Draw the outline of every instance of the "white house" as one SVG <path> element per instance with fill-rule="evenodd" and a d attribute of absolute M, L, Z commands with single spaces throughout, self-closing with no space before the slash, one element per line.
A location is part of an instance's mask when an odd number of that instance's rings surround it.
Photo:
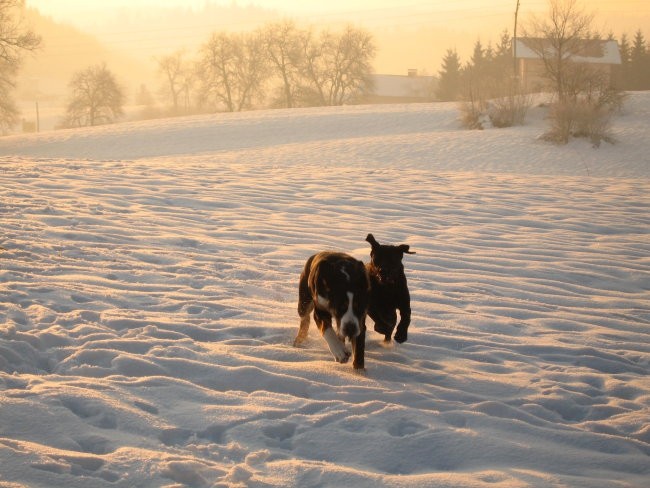
<path fill-rule="evenodd" d="M 552 58 L 555 50 L 548 39 L 534 38 L 516 38 L 515 43 L 515 53 L 519 77 L 526 91 L 542 91 L 548 84 L 548 80 L 544 77 L 545 69 L 540 51 L 544 51 L 547 57 Z M 615 68 L 621 64 L 621 58 L 618 43 L 614 40 L 581 40 L 571 53 L 566 53 L 565 58 L 577 63 L 585 63 L 609 77 L 613 82 Z"/>
<path fill-rule="evenodd" d="M 433 101 L 435 90 L 436 77 L 419 75 L 416 70 L 409 70 L 407 75 L 390 75 L 378 74 L 372 75 L 373 87 L 369 93 L 364 94 L 363 99 L 363 103 L 402 103 L 425 102 Z"/>

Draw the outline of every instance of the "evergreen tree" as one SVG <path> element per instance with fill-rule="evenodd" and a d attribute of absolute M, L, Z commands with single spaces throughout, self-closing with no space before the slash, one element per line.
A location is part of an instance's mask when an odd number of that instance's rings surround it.
<path fill-rule="evenodd" d="M 626 34 L 625 33 L 621 35 L 619 46 L 619 50 L 621 58 L 621 64 L 619 72 L 620 74 L 619 81 L 619 85 L 621 89 L 626 90 L 630 88 L 630 78 L 631 48 Z"/>
<path fill-rule="evenodd" d="M 437 92 L 437 97 L 442 101 L 454 101 L 458 99 L 460 92 L 461 64 L 460 59 L 455 49 L 448 49 L 442 63 L 442 68 L 439 72 L 439 84 Z"/>
<path fill-rule="evenodd" d="M 650 88 L 650 68 L 649 55 L 643 33 L 639 29 L 635 35 L 630 53 L 630 69 L 629 71 L 630 89 L 635 90 L 642 90 Z"/>
<path fill-rule="evenodd" d="M 480 40 L 476 41 L 471 59 L 462 71 L 462 95 L 465 100 L 479 100 L 483 102 L 489 99 L 502 97 L 507 94 L 511 86 L 513 63 L 511 51 L 511 39 L 508 31 L 504 29 L 495 50 L 490 42 L 485 49 Z"/>
<path fill-rule="evenodd" d="M 475 44 L 469 67 L 475 70 L 476 72 L 481 73 L 484 67 L 487 60 L 486 56 L 486 52 L 483 48 L 480 40 L 477 40 Z"/>
<path fill-rule="evenodd" d="M 513 73 L 508 74 L 508 70 L 511 70 L 513 65 L 512 50 L 512 40 L 507 28 L 502 33 L 494 54 L 494 62 L 503 76 L 508 76 Z"/>

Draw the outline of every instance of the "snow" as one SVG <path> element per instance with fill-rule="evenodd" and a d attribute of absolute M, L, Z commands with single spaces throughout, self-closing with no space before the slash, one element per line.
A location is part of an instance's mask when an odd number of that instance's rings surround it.
<path fill-rule="evenodd" d="M 467 132 L 459 128 L 454 104 L 372 106 L 224 114 L 0 138 L 0 471 L 0 487 L 494 487 L 645 487 L 650 473 L 650 136 L 650 94 L 634 93 L 612 128 L 618 143 L 595 148 L 580 139 L 559 147 L 540 141 L 545 108 L 534 108 L 525 127 Z M 381 335 L 368 331 L 365 374 L 355 373 L 350 364 L 337 364 L 313 326 L 304 347 L 291 347 L 298 328 L 297 280 L 306 258 L 320 249 L 342 250 L 368 260 L 367 232 L 383 243 L 408 243 L 417 254 L 404 257 L 414 311 L 407 344 L 383 345 Z"/>

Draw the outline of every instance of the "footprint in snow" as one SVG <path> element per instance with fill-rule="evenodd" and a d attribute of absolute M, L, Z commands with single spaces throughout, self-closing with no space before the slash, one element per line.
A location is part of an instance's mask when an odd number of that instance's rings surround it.
<path fill-rule="evenodd" d="M 391 436 L 396 437 L 404 437 L 408 436 L 413 435 L 426 429 L 426 427 L 416 422 L 404 419 L 401 419 L 392 425 L 388 428 L 388 432 Z"/>

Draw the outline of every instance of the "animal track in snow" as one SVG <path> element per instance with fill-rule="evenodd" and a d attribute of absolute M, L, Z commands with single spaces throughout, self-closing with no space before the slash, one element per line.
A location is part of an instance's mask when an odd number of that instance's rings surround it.
<path fill-rule="evenodd" d="M 111 412 L 105 411 L 104 407 L 96 401 L 84 398 L 72 398 L 68 397 L 61 400 L 62 404 L 73 413 L 91 425 L 105 429 L 117 429 L 117 418 L 115 414 Z"/>
<path fill-rule="evenodd" d="M 411 421 L 406 419 L 400 419 L 399 421 L 389 427 L 388 432 L 391 436 L 396 437 L 403 437 L 416 434 L 421 431 L 426 430 L 426 427 L 416 422 Z"/>

